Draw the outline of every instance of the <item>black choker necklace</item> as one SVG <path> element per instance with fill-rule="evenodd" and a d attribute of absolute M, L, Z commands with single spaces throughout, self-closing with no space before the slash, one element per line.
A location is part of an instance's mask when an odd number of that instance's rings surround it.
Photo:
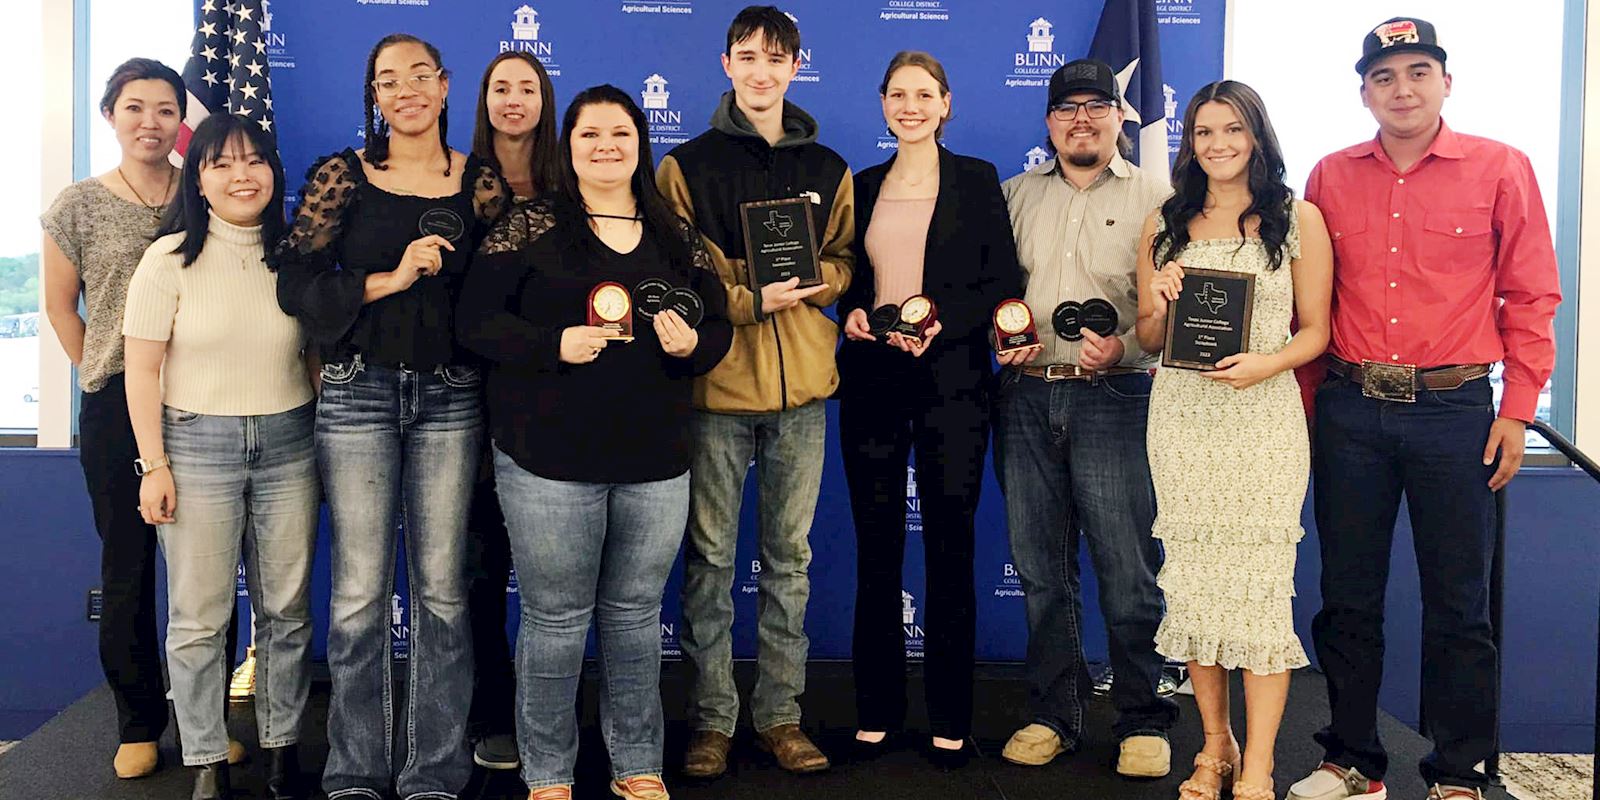
<path fill-rule="evenodd" d="M 584 213 L 591 218 L 597 218 L 614 219 L 630 221 L 641 221 L 642 217 L 636 214 L 629 216 L 606 214 L 589 212 Z"/>

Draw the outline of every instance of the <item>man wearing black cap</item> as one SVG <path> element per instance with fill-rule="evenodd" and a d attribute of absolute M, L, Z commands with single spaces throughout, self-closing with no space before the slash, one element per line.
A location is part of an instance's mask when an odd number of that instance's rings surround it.
<path fill-rule="evenodd" d="M 1454 132 L 1439 115 L 1452 84 L 1434 26 L 1421 19 L 1393 17 L 1367 33 L 1356 69 L 1362 77 L 1361 98 L 1380 126 L 1377 138 L 1324 157 L 1309 177 L 1305 198 L 1322 208 L 1335 247 L 1332 342 L 1316 392 L 1313 455 L 1316 518 L 1321 550 L 1323 607 L 1312 624 L 1316 650 L 1328 682 L 1332 722 L 1315 737 L 1325 749 L 1324 764 L 1290 788 L 1290 800 L 1384 800 L 1387 757 L 1376 731 L 1377 698 L 1382 676 L 1384 600 L 1394 525 L 1402 495 L 1408 503 L 1423 600 L 1423 703 L 1435 749 L 1420 765 L 1433 800 L 1479 800 L 1486 779 L 1475 767 L 1494 751 L 1499 679 L 1487 605 L 1497 513 L 1494 496 L 1515 474 L 1522 461 L 1525 422 L 1531 420 L 1554 363 L 1553 316 L 1560 297 L 1550 230 L 1529 159 L 1506 144 Z M 1487 375 L 1494 361 L 1504 361 L 1502 397 L 1497 410 Z"/>
<path fill-rule="evenodd" d="M 1155 505 L 1144 440 L 1154 358 L 1140 348 L 1133 328 L 1137 315 L 1136 252 L 1143 219 L 1171 193 L 1165 181 L 1128 164 L 1118 150 L 1124 116 L 1115 71 L 1103 62 L 1085 59 L 1069 63 L 1051 75 L 1045 121 L 1056 158 L 1003 184 L 1026 283 L 1024 298 L 1035 319 L 1042 347 L 999 356 L 1004 370 L 996 407 L 996 464 L 1007 505 L 1012 551 L 1025 590 L 1029 628 L 1030 723 L 1012 735 L 1002 755 L 1016 764 L 1041 765 L 1081 744 L 1085 700 L 1092 688 L 1082 652 L 1077 550 L 1080 533 L 1086 537 L 1098 580 L 1114 676 L 1111 696 L 1119 714 L 1113 733 L 1121 741 L 1118 772 L 1129 777 L 1160 777 L 1170 770 L 1170 750 L 1165 734 L 1176 718 L 1176 706 L 1156 693 L 1162 662 L 1152 643 L 1163 612 L 1155 575 L 1162 557 L 1151 532 Z"/>

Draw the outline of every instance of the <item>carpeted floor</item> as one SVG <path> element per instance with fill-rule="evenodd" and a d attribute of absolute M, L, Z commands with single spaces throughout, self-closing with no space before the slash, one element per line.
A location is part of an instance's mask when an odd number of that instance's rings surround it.
<path fill-rule="evenodd" d="M 746 730 L 736 737 L 734 772 L 717 781 L 695 784 L 672 774 L 688 734 L 681 718 L 686 675 L 682 664 L 669 664 L 662 684 L 669 723 L 667 747 L 668 783 L 678 800 L 716 799 L 813 800 L 942 798 L 984 800 L 1172 800 L 1199 743 L 1199 723 L 1191 698 L 1179 697 L 1184 713 L 1172 734 L 1175 771 L 1165 779 L 1135 782 L 1114 775 L 1115 743 L 1108 738 L 1113 711 L 1106 700 L 1096 697 L 1088 716 L 1089 738 L 1081 752 L 1041 768 L 1016 767 L 997 758 L 1003 741 L 1019 723 L 1027 692 L 1015 666 L 981 666 L 977 690 L 976 739 L 984 756 L 960 771 L 944 772 L 933 769 L 913 750 L 892 753 L 867 764 L 849 764 L 842 758 L 853 730 L 854 716 L 849 664 L 817 663 L 810 665 L 805 724 L 837 762 L 829 773 L 798 777 L 782 772 L 756 751 Z M 0 798 L 55 798 L 123 800 L 171 800 L 188 795 L 190 776 L 176 767 L 180 756 L 170 733 L 162 748 L 167 768 L 142 781 L 117 781 L 109 772 L 109 754 L 114 750 L 113 709 L 108 692 L 96 690 L 0 757 Z M 1326 719 L 1326 696 L 1322 677 L 1305 669 L 1296 676 L 1277 752 L 1279 792 L 1315 766 L 1321 754 L 1309 737 Z M 1426 752 L 1426 741 L 1385 714 L 1379 728 L 1395 766 L 1389 778 L 1390 796 L 1396 800 L 1421 799 L 1425 790 L 1412 765 Z M 609 798 L 604 750 L 595 722 L 595 681 L 586 679 L 581 703 L 584 725 L 578 770 L 578 798 Z M 301 740 L 308 772 L 320 773 L 325 751 L 326 683 L 313 690 L 312 721 Z M 478 772 L 462 797 L 525 798 L 527 793 L 514 774 Z M 249 705 L 237 707 L 230 724 L 235 736 L 253 749 L 256 744 Z M 912 730 L 926 725 L 921 715 L 921 680 L 912 678 Z M 240 770 L 245 796 L 260 796 L 255 762 Z M 736 671 L 747 692 L 751 677 L 751 665 L 741 663 Z M 1568 796 L 1537 793 L 1519 800 L 1551 800 Z M 1489 795 L 1497 800 L 1512 796 L 1498 791 Z"/>

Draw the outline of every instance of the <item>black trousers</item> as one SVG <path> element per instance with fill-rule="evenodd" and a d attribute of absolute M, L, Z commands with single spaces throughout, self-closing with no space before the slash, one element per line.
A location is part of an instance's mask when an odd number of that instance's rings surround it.
<path fill-rule="evenodd" d="M 933 736 L 963 740 L 971 733 L 975 623 L 974 522 L 989 431 L 989 409 L 986 397 L 976 389 L 968 397 L 939 397 L 925 381 L 873 381 L 882 388 L 848 394 L 840 402 L 840 438 L 857 539 L 857 586 L 853 640 L 853 661 L 859 729 L 896 730 L 902 728 L 907 705 L 905 635 L 902 625 L 902 573 L 906 535 L 908 453 L 914 448 L 923 526 L 926 582 L 923 598 L 925 613 L 925 695 Z"/>
<path fill-rule="evenodd" d="M 101 545 L 101 582 L 103 605 L 99 626 L 99 651 L 102 667 L 117 706 L 120 740 L 124 743 L 159 740 L 168 723 L 155 604 L 157 545 L 156 529 L 144 522 L 138 509 L 141 479 L 134 474 L 133 461 L 139 455 L 128 413 L 122 374 L 114 376 L 100 391 L 82 393 L 79 419 L 80 459 Z"/>
<path fill-rule="evenodd" d="M 468 608 L 474 651 L 474 689 L 468 718 L 468 735 L 475 738 L 493 735 L 514 735 L 515 680 L 506 630 L 508 607 L 506 588 L 511 567 L 511 556 L 507 529 L 497 496 L 492 470 L 482 472 L 476 485 L 469 515 L 467 553 Z"/>

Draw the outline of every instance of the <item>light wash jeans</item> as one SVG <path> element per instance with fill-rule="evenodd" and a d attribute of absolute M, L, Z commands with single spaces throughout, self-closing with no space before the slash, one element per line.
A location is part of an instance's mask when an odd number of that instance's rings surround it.
<path fill-rule="evenodd" d="M 466 603 L 465 556 L 466 524 L 483 434 L 479 372 L 471 367 L 442 367 L 430 373 L 368 365 L 357 361 L 324 365 L 317 421 L 318 458 L 332 518 L 332 592 L 328 656 L 333 684 L 328 717 L 329 752 L 322 785 L 330 798 L 385 798 L 391 783 L 405 800 L 454 798 L 470 776 L 472 765 L 464 734 L 472 690 L 473 658 Z M 392 696 L 390 630 L 396 544 L 402 520 L 411 611 L 403 761 L 392 752 L 397 715 Z"/>
<path fill-rule="evenodd" d="M 296 743 L 308 696 L 311 625 L 309 590 L 319 504 L 313 436 L 314 405 L 310 403 L 287 412 L 255 416 L 215 416 L 164 408 L 163 432 L 178 501 L 173 523 L 158 526 L 158 535 L 167 564 L 169 614 L 166 647 L 175 713 L 187 767 L 226 761 L 230 743 L 224 713 L 228 657 L 224 645 L 234 605 L 236 570 L 243 549 L 250 598 L 256 613 L 256 715 L 261 747 L 280 747 Z"/>
<path fill-rule="evenodd" d="M 802 720 L 798 697 L 803 693 L 809 642 L 803 627 L 809 596 L 810 532 L 820 487 L 826 431 L 824 400 L 769 414 L 737 415 L 697 411 L 694 418 L 691 504 L 682 599 L 683 629 L 681 649 L 695 672 L 689 700 L 690 728 L 733 735 L 740 702 L 732 671 L 733 580 L 741 505 L 748 468 L 753 458 L 759 487 L 759 557 L 763 567 L 757 587 L 758 673 L 751 700 L 752 720 L 758 732 Z"/>
<path fill-rule="evenodd" d="M 600 720 L 614 779 L 663 773 L 664 720 L 660 692 L 660 612 L 665 583 L 682 541 L 689 500 L 689 474 L 659 481 L 611 484 L 554 481 L 529 473 L 499 449 L 495 450 L 496 480 L 521 588 L 521 621 L 516 652 L 517 682 L 517 726 L 523 778 L 530 789 L 573 783 L 578 744 L 575 704 L 589 626 L 596 621 L 600 676 Z"/>

